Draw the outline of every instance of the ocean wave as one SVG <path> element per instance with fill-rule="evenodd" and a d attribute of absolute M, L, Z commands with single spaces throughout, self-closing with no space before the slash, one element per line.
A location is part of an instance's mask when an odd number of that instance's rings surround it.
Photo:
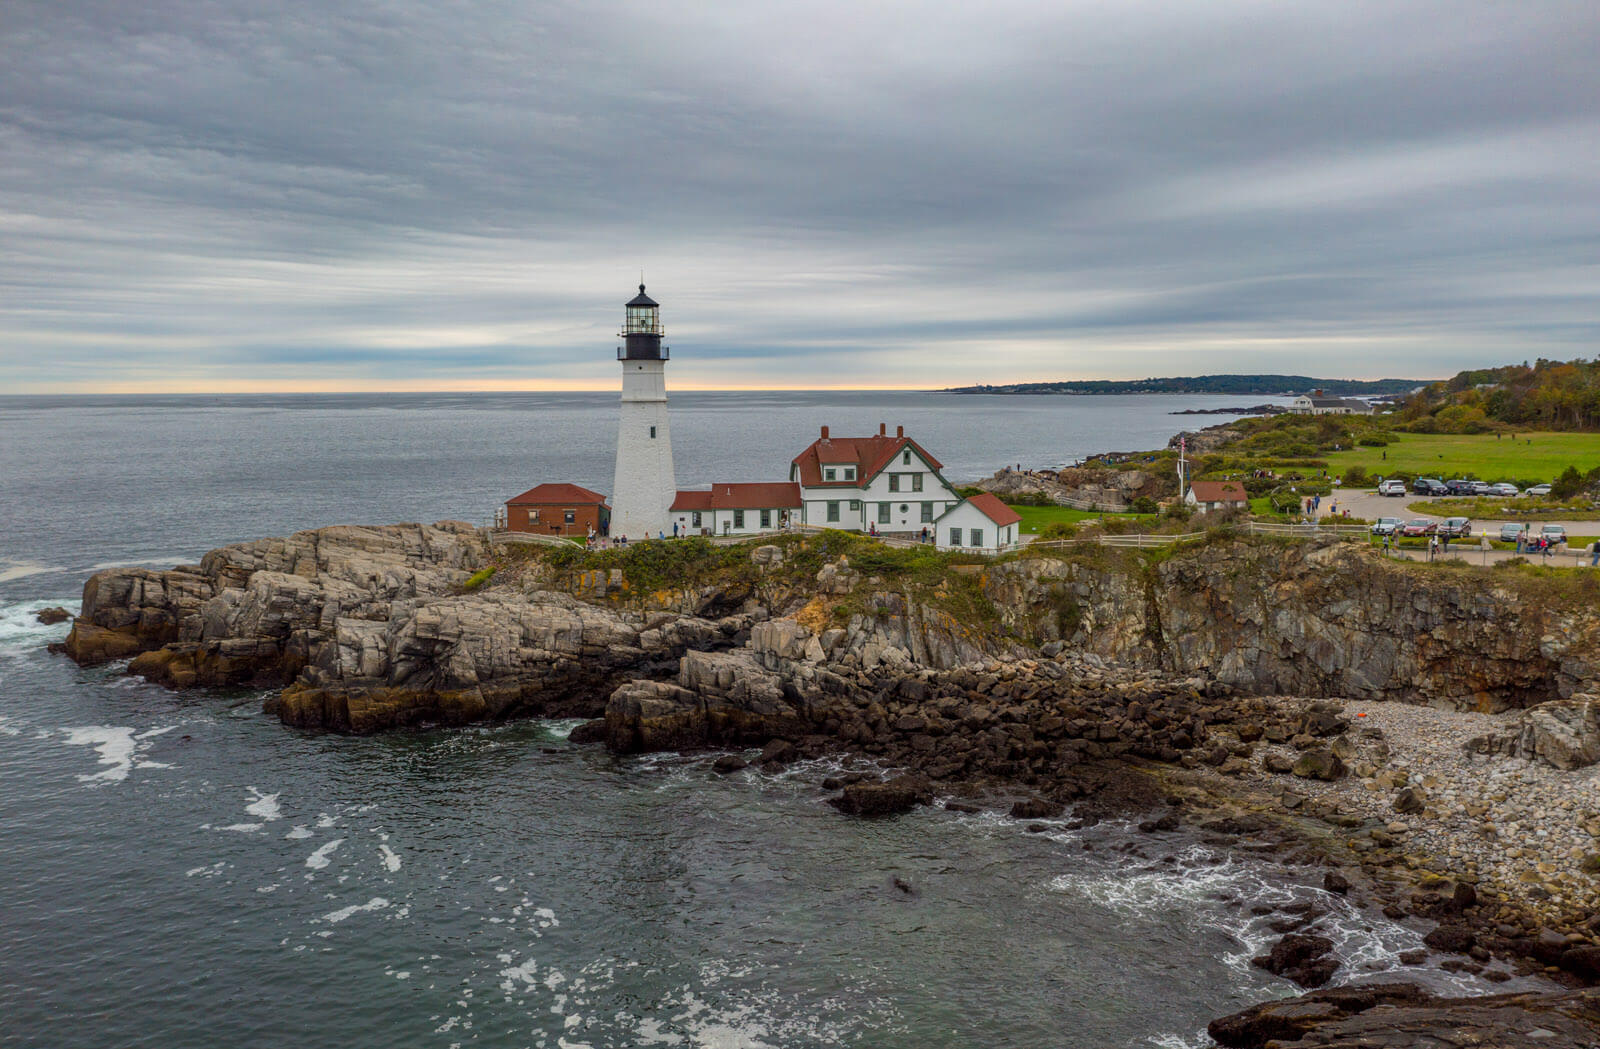
<path fill-rule="evenodd" d="M 63 639 L 71 628 L 71 621 L 48 625 L 38 622 L 36 614 L 45 609 L 60 606 L 76 606 L 77 598 L 61 599 L 39 599 L 0 605 L 0 654 L 15 655 L 36 651 L 51 641 Z"/>
<path fill-rule="evenodd" d="M 98 763 L 104 767 L 99 773 L 77 775 L 80 783 L 114 782 L 126 780 L 134 768 L 169 769 L 169 764 L 145 760 L 140 756 L 149 750 L 153 738 L 173 730 L 174 726 L 167 726 L 140 732 L 130 727 L 114 726 L 87 726 L 65 729 L 68 745 L 91 747 L 99 756 Z"/>

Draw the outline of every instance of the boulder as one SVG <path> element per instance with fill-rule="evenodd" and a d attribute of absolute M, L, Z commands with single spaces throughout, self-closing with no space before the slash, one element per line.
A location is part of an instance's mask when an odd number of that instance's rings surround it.
<path fill-rule="evenodd" d="M 1252 959 L 1252 964 L 1306 987 L 1316 987 L 1325 984 L 1337 969 L 1339 964 L 1336 958 L 1330 957 L 1334 942 L 1327 937 L 1311 934 L 1291 932 L 1274 944 L 1269 953 Z"/>
<path fill-rule="evenodd" d="M 43 609 L 35 613 L 36 622 L 46 625 L 53 625 L 61 623 L 73 618 L 72 613 L 63 607 L 57 606 Z"/>
<path fill-rule="evenodd" d="M 1346 768 L 1343 761 L 1329 749 L 1315 748 L 1302 752 L 1292 765 L 1292 772 L 1296 777 L 1326 781 L 1336 780 L 1346 775 Z"/>
<path fill-rule="evenodd" d="M 863 782 L 847 785 L 840 797 L 829 799 L 829 804 L 847 814 L 868 817 L 878 817 L 903 813 L 919 805 L 931 805 L 933 794 L 929 783 L 923 776 L 905 775 L 882 782 Z"/>
<path fill-rule="evenodd" d="M 1413 786 L 1408 786 L 1397 792 L 1393 805 L 1395 811 L 1402 814 L 1417 814 L 1424 811 L 1427 799 L 1425 794 L 1420 788 Z"/>
<path fill-rule="evenodd" d="M 744 769 L 749 766 L 749 762 L 738 754 L 725 754 L 718 757 L 712 764 L 713 771 L 724 775 Z"/>
<path fill-rule="evenodd" d="M 1053 818 L 1061 815 L 1066 808 L 1063 804 L 1038 798 L 1030 798 L 1015 802 L 1010 809 L 1010 816 L 1017 819 L 1031 820 L 1036 819 Z"/>

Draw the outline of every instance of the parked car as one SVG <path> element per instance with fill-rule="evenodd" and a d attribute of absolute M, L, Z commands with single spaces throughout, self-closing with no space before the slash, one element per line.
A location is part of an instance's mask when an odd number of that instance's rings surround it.
<path fill-rule="evenodd" d="M 1395 479 L 1380 481 L 1377 491 L 1380 496 L 1406 496 L 1406 485 L 1403 480 Z"/>
<path fill-rule="evenodd" d="M 1449 495 L 1458 496 L 1470 495 L 1473 483 L 1472 481 L 1464 478 L 1450 480 L 1444 484 Z"/>
<path fill-rule="evenodd" d="M 1471 519 L 1463 517 L 1450 517 L 1437 526 L 1436 533 L 1442 537 L 1458 539 L 1471 537 L 1473 531 Z"/>
<path fill-rule="evenodd" d="M 1403 520 L 1395 517 L 1380 517 L 1370 528 L 1371 534 L 1375 536 L 1394 535 L 1403 524 Z"/>
<path fill-rule="evenodd" d="M 1519 494 L 1516 485 L 1505 482 L 1501 482 L 1490 485 L 1489 494 L 1500 497 L 1514 497 Z"/>
<path fill-rule="evenodd" d="M 1547 483 L 1530 486 L 1523 494 L 1532 497 L 1541 497 L 1548 496 L 1551 491 L 1551 485 Z"/>
<path fill-rule="evenodd" d="M 1565 545 L 1567 541 L 1567 534 L 1564 526 L 1557 524 L 1544 524 L 1541 530 L 1541 537 L 1549 542 L 1552 548 Z"/>
<path fill-rule="evenodd" d="M 1440 496 L 1448 494 L 1448 488 L 1441 480 L 1430 478 L 1419 478 L 1414 481 L 1412 489 L 1415 494 L 1429 496 Z"/>
<path fill-rule="evenodd" d="M 1427 519 L 1414 519 L 1404 525 L 1401 532 L 1402 536 L 1411 538 L 1426 537 L 1434 534 L 1438 523 Z"/>
<path fill-rule="evenodd" d="M 1472 481 L 1470 488 L 1470 495 L 1479 496 L 1490 494 L 1492 487 L 1490 483 L 1483 481 Z"/>
<path fill-rule="evenodd" d="M 1529 526 L 1525 523 L 1508 523 L 1501 524 L 1499 536 L 1500 541 L 1514 543 L 1521 537 L 1525 538 Z"/>

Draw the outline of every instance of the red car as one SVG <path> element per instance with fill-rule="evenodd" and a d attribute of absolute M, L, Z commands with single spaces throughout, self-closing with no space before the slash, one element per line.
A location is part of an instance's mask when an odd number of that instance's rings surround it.
<path fill-rule="evenodd" d="M 1416 519 L 1406 523 L 1401 531 L 1402 536 L 1415 538 L 1430 536 L 1436 534 L 1437 522 L 1425 519 Z"/>

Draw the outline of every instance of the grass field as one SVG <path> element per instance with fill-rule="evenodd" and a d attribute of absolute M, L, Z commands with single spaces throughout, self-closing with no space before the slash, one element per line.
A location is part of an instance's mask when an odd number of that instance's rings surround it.
<path fill-rule="evenodd" d="M 1533 432 L 1498 438 L 1494 435 L 1456 435 L 1396 434 L 1397 441 L 1384 448 L 1359 448 L 1325 454 L 1330 475 L 1341 475 L 1356 464 L 1364 467 L 1375 477 L 1385 476 L 1392 471 L 1402 471 L 1446 480 L 1469 474 L 1487 481 L 1550 482 L 1570 464 L 1583 473 L 1600 465 L 1600 433 Z"/>
<path fill-rule="evenodd" d="M 1076 523 L 1088 519 L 1095 519 L 1103 517 L 1113 517 L 1121 519 L 1153 519 L 1155 515 L 1117 514 L 1084 511 L 1066 507 L 1052 506 L 1043 507 L 1020 505 L 1011 506 L 1022 518 L 1020 525 L 1021 532 L 1027 534 L 1037 534 L 1050 524 L 1058 522 Z"/>

